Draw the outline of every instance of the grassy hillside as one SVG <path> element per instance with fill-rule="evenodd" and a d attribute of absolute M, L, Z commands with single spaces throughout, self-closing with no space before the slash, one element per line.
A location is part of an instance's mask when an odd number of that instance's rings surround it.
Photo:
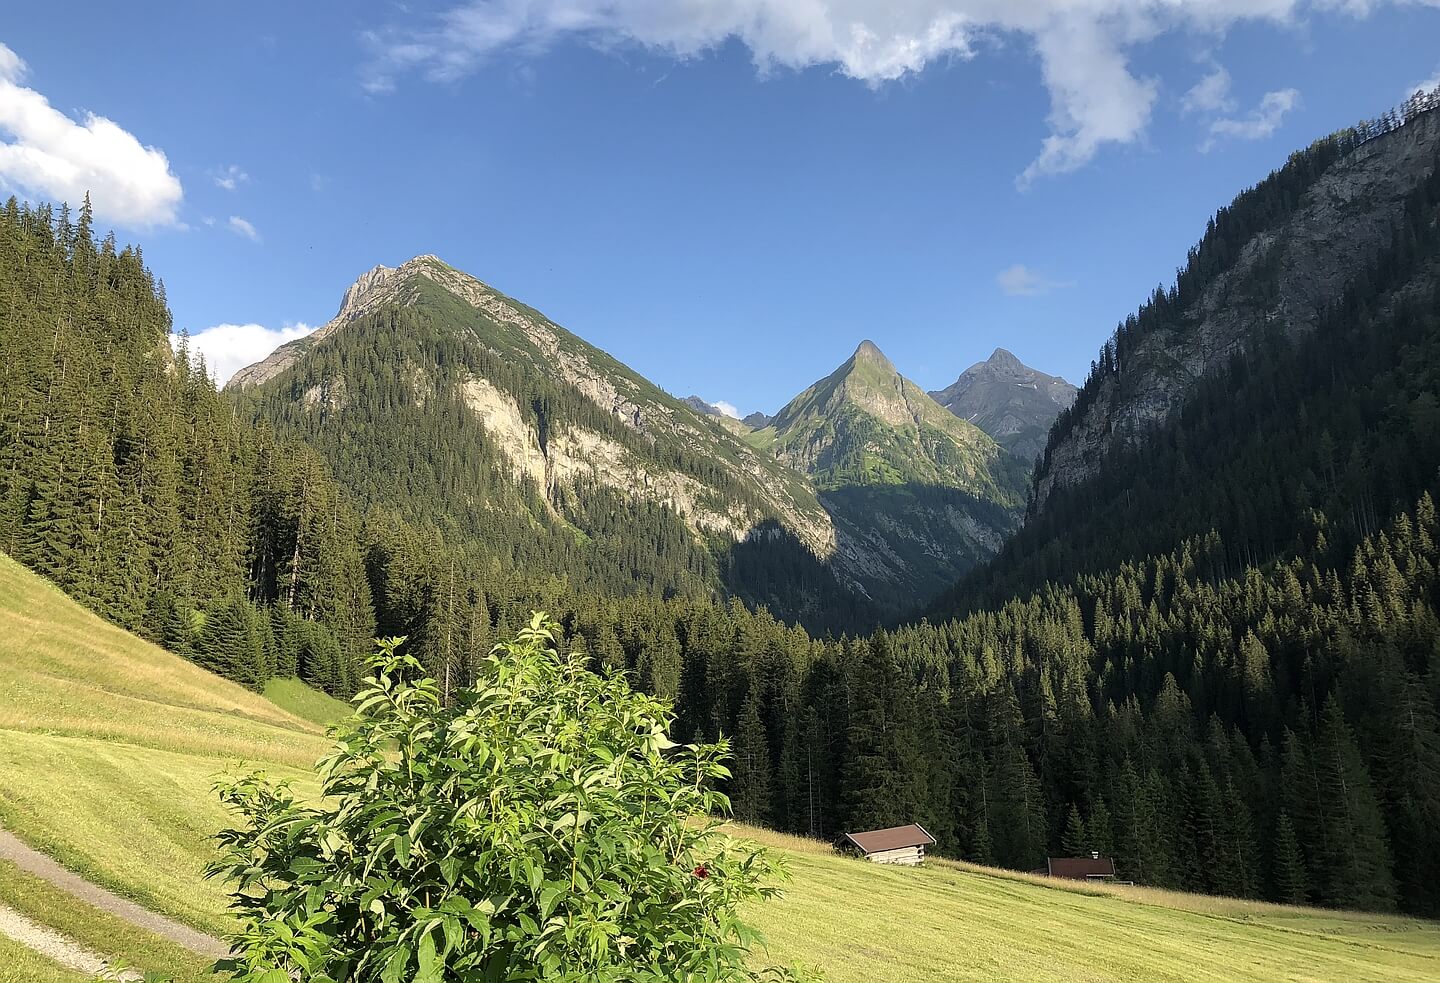
<path fill-rule="evenodd" d="M 222 892 L 199 879 L 211 833 L 225 817 L 209 790 L 213 775 L 246 762 L 301 781 L 328 746 L 321 726 L 286 712 L 264 697 L 215 676 L 98 619 L 10 559 L 0 555 L 0 824 L 95 882 L 202 929 L 224 929 Z"/>
<path fill-rule="evenodd" d="M 213 774 L 243 762 L 306 782 L 309 764 L 327 749 L 319 726 L 104 624 L 4 557 L 0 557 L 0 823 L 93 880 L 197 927 L 219 933 L 227 928 L 223 892 L 198 874 L 210 854 L 209 834 L 224 820 L 208 789 Z M 1440 925 L 1412 919 L 1315 911 L 1133 889 L 1064 889 L 1034 878 L 938 861 L 922 871 L 881 868 L 835 856 L 824 845 L 739 827 L 738 834 L 766 842 L 787 856 L 794 878 L 784 899 L 755 910 L 754 919 L 770 938 L 772 958 L 823 967 L 831 982 L 1003 980 L 1428 980 L 1440 978 Z M 134 966 L 172 969 L 193 980 L 196 968 L 152 943 L 108 929 L 100 919 L 11 870 L 0 869 L 0 900 Z M 35 965 L 18 979 L 71 980 L 0 943 L 0 966 Z M 291 692 L 277 696 L 309 717 L 321 715 Z"/>
<path fill-rule="evenodd" d="M 830 983 L 1004 981 L 1304 981 L 1433 980 L 1440 971 L 1440 925 L 1417 920 L 1297 908 L 1139 888 L 1065 887 L 1050 879 L 937 860 L 918 870 L 882 867 L 835 856 L 827 845 L 759 830 L 740 829 L 741 834 L 784 850 L 794 879 L 783 901 L 757 914 L 775 959 L 823 966 Z"/>

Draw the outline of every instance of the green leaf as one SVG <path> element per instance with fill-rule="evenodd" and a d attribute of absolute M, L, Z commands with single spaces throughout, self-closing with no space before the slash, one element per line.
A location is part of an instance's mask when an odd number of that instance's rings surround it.
<path fill-rule="evenodd" d="M 385 964 L 380 977 L 381 983 L 399 983 L 408 968 L 412 954 L 410 947 L 404 944 L 400 944 L 395 948 Z"/>
<path fill-rule="evenodd" d="M 418 969 L 417 973 L 413 979 L 413 983 L 443 983 L 444 973 L 445 968 L 443 962 L 437 958 L 437 953 L 433 935 L 427 931 L 421 938 L 417 951 Z"/>
<path fill-rule="evenodd" d="M 569 889 L 569 885 L 555 882 L 546 882 L 546 886 L 541 891 L 539 895 L 539 903 L 541 921 L 548 919 L 561 899 Z"/>

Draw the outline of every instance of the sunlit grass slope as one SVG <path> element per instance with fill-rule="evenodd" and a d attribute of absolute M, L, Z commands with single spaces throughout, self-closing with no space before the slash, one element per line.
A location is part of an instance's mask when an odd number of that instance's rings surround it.
<path fill-rule="evenodd" d="M 0 983 L 93 983 L 92 978 L 85 974 L 62 967 L 25 947 L 0 935 Z"/>
<path fill-rule="evenodd" d="M 348 704 L 293 678 L 276 678 L 269 680 L 264 689 L 264 696 L 274 704 L 296 716 L 321 726 L 326 726 L 347 715 L 350 709 Z"/>
<path fill-rule="evenodd" d="M 44 881 L 0 860 L 0 903 L 35 921 L 41 922 L 90 951 L 104 954 L 112 967 L 120 967 L 142 972 L 162 972 L 175 983 L 218 983 L 223 978 L 209 971 L 214 960 L 191 953 L 182 947 L 79 900 Z M 0 983 L 7 983 L 4 971 L 0 968 Z M 0 952 L 0 967 L 4 957 Z"/>
<path fill-rule="evenodd" d="M 214 776 L 223 771 L 256 767 L 303 782 L 329 746 L 319 725 L 283 710 L 265 697 L 228 682 L 102 621 L 9 559 L 0 554 L 0 824 L 93 881 L 204 930 L 224 930 L 223 892 L 199 876 L 210 852 L 209 838 L 226 817 L 209 789 Z"/>
<path fill-rule="evenodd" d="M 884 867 L 835 856 L 827 845 L 757 830 L 739 829 L 742 834 L 785 851 L 793 879 L 784 901 L 755 916 L 766 932 L 774 960 L 823 966 L 831 983 L 874 981 L 1197 981 L 1416 981 L 1440 979 L 1440 924 L 1418 920 L 1296 908 L 1143 889 L 1058 885 L 1050 879 L 934 860 L 923 869 Z"/>
<path fill-rule="evenodd" d="M 101 622 L 0 556 L 0 823 L 96 881 L 201 929 L 225 931 L 224 893 L 199 875 L 210 854 L 209 836 L 225 819 L 209 790 L 212 776 L 241 762 L 306 781 L 311 763 L 328 749 L 319 725 L 300 717 L 325 718 L 335 707 L 302 692 L 275 694 L 298 717 Z M 833 983 L 977 981 L 1428 981 L 1440 979 L 1440 925 L 1410 919 L 1290 908 L 1135 889 L 1066 889 L 1035 878 L 938 861 L 921 870 L 885 868 L 837 857 L 824 845 L 737 826 L 737 832 L 782 851 L 794 876 L 783 899 L 755 909 L 751 917 L 769 937 L 771 959 L 821 967 Z M 42 890 L 0 878 L 0 896 L 25 897 L 28 912 L 103 948 L 104 935 Z"/>

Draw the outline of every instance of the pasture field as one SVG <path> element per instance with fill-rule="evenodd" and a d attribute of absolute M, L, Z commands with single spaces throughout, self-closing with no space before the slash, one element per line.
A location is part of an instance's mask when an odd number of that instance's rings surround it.
<path fill-rule="evenodd" d="M 221 679 L 101 621 L 13 562 L 0 555 L 0 825 L 98 884 L 199 929 L 218 934 L 229 929 L 223 889 L 199 874 L 211 855 L 210 837 L 226 818 L 209 787 L 221 771 L 256 767 L 313 788 L 312 764 L 329 748 L 320 722 L 333 718 L 337 703 L 292 681 L 271 686 L 269 699 Z M 769 937 L 769 960 L 821 968 L 832 983 L 951 983 L 955 981 L 1194 981 L 1198 983 L 1269 981 L 1432 981 L 1440 978 L 1440 924 L 1402 917 L 1303 909 L 1134 888 L 1059 885 L 1046 879 L 939 860 L 921 869 L 886 868 L 836 856 L 825 844 L 738 826 L 736 835 L 762 842 L 783 855 L 793 876 L 782 899 L 754 909 L 751 920 Z M 182 983 L 209 980 L 202 961 L 0 863 L 0 901 L 131 967 L 172 972 Z M 80 978 L 0 938 L 0 982 L 72 983 Z"/>

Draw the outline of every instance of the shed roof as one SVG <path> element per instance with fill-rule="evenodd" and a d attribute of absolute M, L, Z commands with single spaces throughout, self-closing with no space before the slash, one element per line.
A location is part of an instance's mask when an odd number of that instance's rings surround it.
<path fill-rule="evenodd" d="M 1115 877 L 1116 873 L 1113 859 L 1105 857 L 1081 857 L 1079 858 L 1048 858 L 1048 869 L 1050 876 L 1067 878 L 1082 879 L 1089 877 Z"/>
<path fill-rule="evenodd" d="M 842 834 L 842 843 L 847 841 L 867 854 L 912 847 L 932 845 L 937 841 L 919 824 L 909 824 L 885 829 Z"/>

